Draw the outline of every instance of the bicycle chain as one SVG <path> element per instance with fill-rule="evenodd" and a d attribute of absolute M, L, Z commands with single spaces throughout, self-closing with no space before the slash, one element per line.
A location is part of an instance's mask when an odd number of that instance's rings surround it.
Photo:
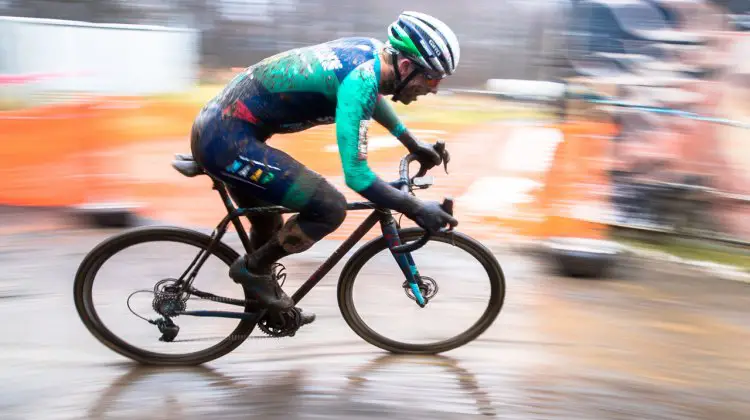
<path fill-rule="evenodd" d="M 172 279 L 166 279 L 158 282 L 154 289 L 154 298 L 152 302 L 152 307 L 154 311 L 166 317 L 173 318 L 179 316 L 179 312 L 186 310 L 186 303 L 187 299 L 181 298 L 178 292 L 170 290 L 173 286 L 169 285 L 161 287 L 164 283 L 177 281 Z M 301 310 L 297 308 L 293 309 L 272 320 L 266 316 L 257 323 L 260 330 L 267 335 L 273 337 L 278 338 L 290 336 L 294 336 L 296 332 L 301 326 L 302 317 Z M 282 286 L 287 276 L 285 267 L 279 263 L 275 263 L 272 267 L 272 273 L 274 279 Z"/>

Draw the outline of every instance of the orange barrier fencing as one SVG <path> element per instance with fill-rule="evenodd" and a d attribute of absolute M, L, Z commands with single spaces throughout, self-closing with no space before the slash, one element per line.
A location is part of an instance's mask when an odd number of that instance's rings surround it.
<path fill-rule="evenodd" d="M 518 236 L 538 239 L 561 238 L 606 239 L 608 226 L 602 221 L 610 211 L 609 192 L 611 188 L 609 176 L 609 145 L 617 130 L 615 125 L 607 123 L 571 120 L 558 124 L 516 126 L 509 126 L 502 136 L 504 144 L 492 153 L 500 156 L 500 162 L 488 171 L 490 176 L 483 175 L 478 188 L 471 188 L 459 205 L 473 208 L 481 221 Z"/>
<path fill-rule="evenodd" d="M 144 202 L 138 212 L 149 217 L 170 218 L 177 214 L 187 222 L 207 223 L 220 216 L 222 210 L 205 182 L 183 179 L 168 167 L 173 152 L 189 151 L 189 131 L 200 105 L 135 98 L 105 98 L 83 103 L 50 106 L 0 113 L 0 130 L 3 146 L 0 150 L 0 205 L 68 207 Z M 502 173 L 508 177 L 532 177 L 538 187 L 529 193 L 530 199 L 516 204 L 517 208 L 509 216 L 484 214 L 479 219 L 501 226 L 511 227 L 519 234 L 536 238 L 569 237 L 600 239 L 606 237 L 606 225 L 585 219 L 608 210 L 608 189 L 607 152 L 610 139 L 617 131 L 612 124 L 592 122 L 570 121 L 546 127 L 562 132 L 562 140 L 555 146 L 551 164 L 542 172 Z M 499 150 L 488 151 L 499 143 L 496 132 L 488 134 L 485 140 L 454 138 L 455 164 L 477 162 L 476 150 L 487 150 L 483 157 L 488 163 L 474 167 L 460 167 L 449 179 L 453 184 L 439 184 L 434 194 L 461 195 L 475 178 L 493 175 L 492 163 Z M 274 140 L 274 146 L 293 151 L 303 162 L 325 175 L 340 178 L 340 163 L 331 145 L 332 127 L 324 127 L 306 133 L 304 143 L 284 135 Z M 371 166 L 384 174 L 394 171 L 393 162 L 403 154 L 402 148 L 377 148 L 378 136 L 388 137 L 386 131 L 373 126 Z M 194 196 L 206 197 L 206 208 L 201 207 L 204 216 L 190 215 L 175 197 Z M 455 134 L 456 127 L 441 127 L 446 135 Z M 487 193 L 503 195 L 502 190 Z M 476 141 L 485 141 L 478 149 Z"/>
<path fill-rule="evenodd" d="M 199 106 L 186 104 L 151 101 L 135 98 L 105 98 L 99 100 L 0 112 L 0 136 L 2 143 L 0 150 L 0 204 L 20 206 L 66 207 L 84 205 L 88 203 L 107 203 L 129 201 L 128 190 L 133 183 L 133 175 L 128 169 L 128 156 L 118 153 L 118 149 L 135 141 L 163 138 L 186 138 Z"/>
<path fill-rule="evenodd" d="M 37 206 L 62 206 L 80 203 L 83 199 L 85 179 L 79 176 L 83 164 L 81 151 L 86 149 L 91 140 L 91 134 L 87 126 L 92 122 L 89 104 L 67 104 L 0 113 L 0 136 L 2 143 L 0 150 L 0 203 L 14 205 Z"/>
<path fill-rule="evenodd" d="M 539 234 L 543 237 L 570 237 L 592 239 L 607 239 L 607 225 L 601 221 L 610 210 L 609 197 L 610 192 L 609 165 L 609 150 L 611 139 L 617 132 L 617 127 L 610 123 L 582 121 L 568 121 L 555 127 L 562 132 L 564 141 L 559 143 L 555 152 L 552 165 L 546 175 L 536 199 L 539 207 L 545 216 Z"/>

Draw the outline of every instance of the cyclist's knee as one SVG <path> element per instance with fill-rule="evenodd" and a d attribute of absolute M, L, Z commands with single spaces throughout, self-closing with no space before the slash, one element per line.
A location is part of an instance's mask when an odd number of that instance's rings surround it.
<path fill-rule="evenodd" d="M 325 183 L 317 189 L 306 206 L 286 223 L 279 233 L 279 240 L 286 252 L 298 253 L 308 249 L 320 240 L 337 229 L 345 221 L 347 204 L 345 196 L 328 183 Z"/>
<path fill-rule="evenodd" d="M 346 218 L 347 208 L 346 210 L 347 202 L 343 194 L 328 183 L 325 188 L 320 188 L 316 191 L 314 201 L 316 204 L 314 211 L 314 216 L 320 221 L 321 225 L 320 239 L 338 229 Z"/>

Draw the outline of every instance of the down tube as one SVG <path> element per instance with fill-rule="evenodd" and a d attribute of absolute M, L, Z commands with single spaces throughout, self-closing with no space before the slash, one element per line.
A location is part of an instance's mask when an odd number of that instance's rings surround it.
<path fill-rule="evenodd" d="M 425 305 L 425 301 L 418 286 L 417 279 L 419 274 L 411 253 L 393 253 L 392 248 L 402 244 L 399 237 L 397 224 L 391 214 L 381 215 L 381 227 L 383 235 L 387 242 L 392 255 L 393 255 L 407 280 L 412 291 L 417 301 L 420 306 Z"/>

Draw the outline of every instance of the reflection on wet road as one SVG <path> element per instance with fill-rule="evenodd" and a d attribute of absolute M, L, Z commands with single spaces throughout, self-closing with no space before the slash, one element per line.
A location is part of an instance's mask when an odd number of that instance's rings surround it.
<path fill-rule="evenodd" d="M 6 235 L 1 247 L 0 314 L 5 321 L 0 326 L 0 419 L 200 419 L 395 418 L 462 418 L 469 414 L 501 419 L 746 419 L 750 410 L 750 285 L 712 280 L 670 265 L 643 262 L 625 278 L 596 281 L 555 277 L 535 259 L 494 247 L 507 276 L 506 305 L 494 325 L 474 343 L 436 357 L 390 356 L 361 340 L 345 324 L 336 305 L 336 280 L 342 266 L 336 267 L 300 305 L 318 314 L 318 320 L 292 338 L 276 339 L 257 335 L 227 356 L 201 367 L 173 369 L 140 368 L 100 345 L 80 323 L 72 303 L 72 277 L 84 253 L 112 232 L 65 230 Z M 322 242 L 305 254 L 287 259 L 287 290 L 293 290 L 336 247 L 336 242 Z M 229 280 L 217 277 L 216 284 Z"/>

